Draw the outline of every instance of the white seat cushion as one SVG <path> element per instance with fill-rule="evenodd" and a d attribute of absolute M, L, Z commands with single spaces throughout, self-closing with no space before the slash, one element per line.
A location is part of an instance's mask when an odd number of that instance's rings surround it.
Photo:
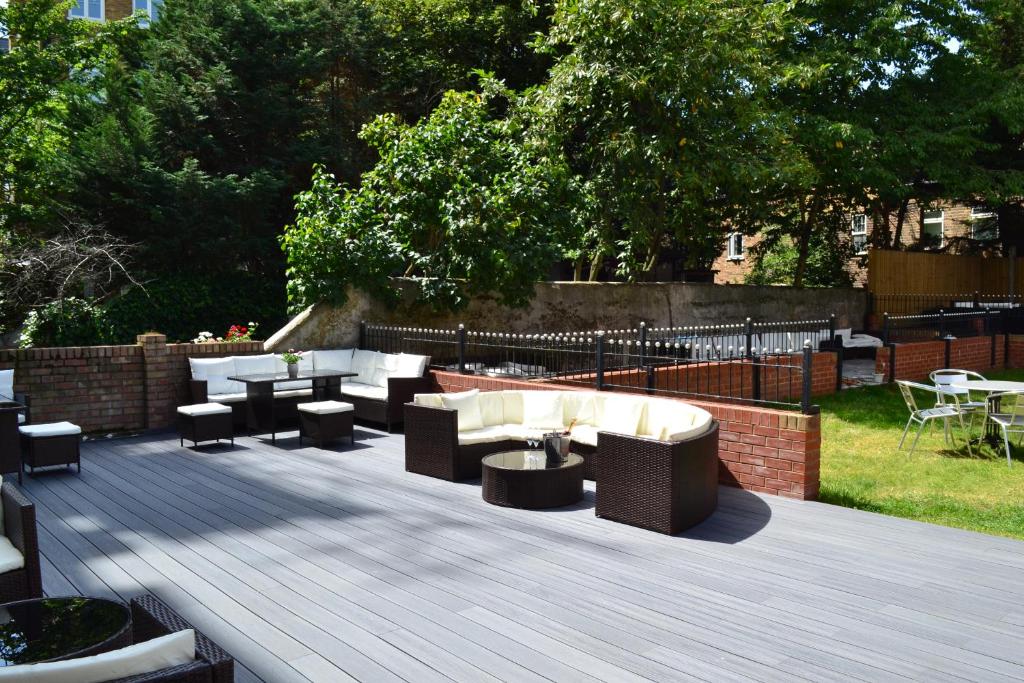
<path fill-rule="evenodd" d="M 22 555 L 6 536 L 0 536 L 0 574 L 24 568 L 24 558 Z"/>
<path fill-rule="evenodd" d="M 492 443 L 504 441 L 509 439 L 506 429 L 503 425 L 494 425 L 471 430 L 461 431 L 458 434 L 458 441 L 459 445 L 471 445 L 485 443 Z"/>
<path fill-rule="evenodd" d="M 598 426 L 602 431 L 606 431 L 633 436 L 637 435 L 646 405 L 646 399 L 638 396 L 618 395 L 620 396 L 611 395 L 604 398 L 602 413 L 599 417 Z"/>
<path fill-rule="evenodd" d="M 563 426 L 562 391 L 525 391 L 523 395 L 523 417 L 522 424 L 527 427 L 549 429 L 559 428 Z"/>
<path fill-rule="evenodd" d="M 69 422 L 62 422 L 20 426 L 19 430 L 22 434 L 33 438 L 74 435 L 79 435 L 82 431 L 80 427 Z"/>
<path fill-rule="evenodd" d="M 297 409 L 300 411 L 315 414 L 335 414 L 339 413 L 350 412 L 354 410 L 354 406 L 349 403 L 329 400 L 316 402 L 298 404 Z"/>
<path fill-rule="evenodd" d="M 22 424 L 24 423 L 26 419 L 24 413 L 19 412 L 18 414 L 17 412 L 17 422 L 18 424 Z"/>
<path fill-rule="evenodd" d="M 272 354 L 260 354 L 262 355 L 242 356 L 237 356 L 233 357 L 236 374 L 240 376 L 246 375 L 272 374 L 277 372 L 277 358 Z"/>
<path fill-rule="evenodd" d="M 274 392 L 300 389 L 312 389 L 312 380 L 294 380 L 290 381 L 274 382 Z"/>
<path fill-rule="evenodd" d="M 207 394 L 224 394 L 245 393 L 245 384 L 227 379 L 230 376 L 241 374 L 236 372 L 235 358 L 189 358 L 192 379 L 207 381 Z"/>
<path fill-rule="evenodd" d="M 387 389 L 358 382 L 349 382 L 341 385 L 342 395 L 379 400 L 386 400 L 388 395 Z"/>
<path fill-rule="evenodd" d="M 208 393 L 207 397 L 210 402 L 223 403 L 230 403 L 243 402 L 247 400 L 247 394 L 243 392 L 239 393 L 212 394 Z"/>
<path fill-rule="evenodd" d="M 13 382 L 14 370 L 0 370 L 0 401 L 8 401 L 13 400 L 14 393 Z"/>
<path fill-rule="evenodd" d="M 571 430 L 571 441 L 576 442 L 593 447 L 597 447 L 598 435 L 599 429 L 591 425 L 582 425 L 578 424 Z"/>
<path fill-rule="evenodd" d="M 675 441 L 704 432 L 713 420 L 709 412 L 690 404 L 675 400 L 651 398 L 647 400 L 646 417 L 641 435 L 663 440 Z"/>
<path fill-rule="evenodd" d="M 848 339 L 843 340 L 844 348 L 881 348 L 883 344 L 882 340 L 876 337 L 864 334 L 854 334 Z"/>
<path fill-rule="evenodd" d="M 417 405 L 434 408 L 445 408 L 441 399 L 441 394 L 435 393 L 429 393 L 425 394 L 415 394 L 413 398 L 413 403 Z M 494 393 L 501 393 L 499 392 L 491 392 Z"/>
<path fill-rule="evenodd" d="M 458 432 L 482 429 L 483 425 L 479 400 L 479 392 L 476 388 L 465 392 L 441 394 L 442 405 L 447 409 L 456 410 L 458 414 Z"/>
<path fill-rule="evenodd" d="M 178 413 L 191 416 L 196 416 L 222 414 L 230 414 L 232 411 L 231 407 L 220 403 L 212 402 L 208 403 L 180 406 L 176 409 Z"/>
<path fill-rule="evenodd" d="M 99 655 L 71 659 L 62 661 L 19 665 L 0 668 L 0 680 L 21 683 L 99 683 L 153 672 L 190 663 L 195 660 L 195 630 L 187 629 Z"/>
<path fill-rule="evenodd" d="M 524 441 L 529 440 L 542 441 L 545 433 L 553 430 L 550 429 L 543 429 L 526 427 L 520 424 L 513 424 L 507 423 L 502 427 L 510 439 Z"/>
<path fill-rule="evenodd" d="M 318 350 L 312 352 L 313 364 L 315 369 L 320 370 L 333 370 L 346 372 L 351 371 L 353 353 L 353 349 L 326 350 Z"/>
<path fill-rule="evenodd" d="M 392 376 L 399 377 L 415 378 L 423 376 L 427 366 L 428 356 L 401 353 L 397 357 L 397 365 Z"/>
<path fill-rule="evenodd" d="M 282 391 L 274 390 L 274 398 L 284 398 L 305 397 L 312 396 L 312 388 L 302 389 L 280 390 Z"/>

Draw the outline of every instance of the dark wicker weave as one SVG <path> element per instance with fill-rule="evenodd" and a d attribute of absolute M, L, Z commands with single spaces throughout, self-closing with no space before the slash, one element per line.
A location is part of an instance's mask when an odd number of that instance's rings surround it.
<path fill-rule="evenodd" d="M 14 483 L 5 481 L 0 490 L 4 514 L 4 531 L 6 536 L 24 557 L 24 568 L 0 574 L 0 602 L 9 602 L 42 597 L 39 550 L 34 506 Z"/>
<path fill-rule="evenodd" d="M 234 660 L 230 655 L 197 630 L 196 635 L 196 661 L 191 663 L 165 669 L 156 672 L 118 679 L 112 683 L 228 683 L 234 681 Z M 195 628 L 156 597 L 147 595 L 131 600 L 133 624 L 133 642 L 138 643 L 175 632 Z"/>
<path fill-rule="evenodd" d="M 22 463 L 33 469 L 41 467 L 76 465 L 79 472 L 81 471 L 81 460 L 80 456 L 81 434 L 76 434 L 52 436 L 36 436 L 21 434 Z"/>
<path fill-rule="evenodd" d="M 481 478 L 481 461 L 484 456 L 500 452 L 528 448 L 526 441 L 511 440 L 460 446 L 458 442 L 457 412 L 449 409 L 426 407 L 410 403 L 405 406 L 405 462 L 407 471 L 452 481 Z M 584 459 L 583 474 L 585 479 L 595 480 L 597 449 L 577 442 L 571 442 L 571 451 Z"/>
<path fill-rule="evenodd" d="M 233 413 L 199 415 L 189 415 L 178 412 L 177 417 L 178 431 L 182 447 L 185 439 L 192 441 L 194 446 L 198 446 L 199 442 L 208 441 L 230 440 L 231 444 L 234 445 L 234 432 Z"/>
<path fill-rule="evenodd" d="M 542 509 L 570 505 L 580 501 L 583 496 L 583 460 L 577 456 L 570 456 L 571 463 L 562 466 L 545 469 L 506 469 L 495 465 L 485 458 L 482 463 L 482 497 L 488 504 L 525 509 Z M 501 454 L 492 454 L 498 458 Z"/>
<path fill-rule="evenodd" d="M 349 438 L 354 445 L 353 411 L 334 413 L 320 414 L 299 410 L 299 443 L 301 447 L 303 438 L 308 438 L 316 442 L 319 448 L 323 449 L 325 442 L 341 438 Z"/>
<path fill-rule="evenodd" d="M 714 421 L 711 428 L 702 435 L 683 441 L 668 442 L 603 432 L 599 436 L 597 468 L 596 514 L 600 517 L 669 534 L 677 533 L 695 525 L 711 514 L 717 506 L 719 461 L 718 456 L 719 423 Z"/>

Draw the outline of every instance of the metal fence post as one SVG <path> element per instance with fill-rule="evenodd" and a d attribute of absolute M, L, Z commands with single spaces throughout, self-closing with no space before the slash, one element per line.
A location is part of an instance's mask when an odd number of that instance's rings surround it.
<path fill-rule="evenodd" d="M 653 365 L 646 365 L 646 393 L 651 394 L 655 393 L 656 380 L 655 373 L 655 369 Z"/>
<path fill-rule="evenodd" d="M 883 315 L 883 326 L 882 333 L 883 345 L 889 345 L 889 313 L 885 312 Z"/>
<path fill-rule="evenodd" d="M 367 325 L 366 321 L 361 321 L 359 327 L 358 348 L 362 349 L 366 349 L 367 339 Z"/>
<path fill-rule="evenodd" d="M 975 290 L 973 298 L 972 307 L 976 309 L 980 306 L 980 298 L 979 291 Z"/>
<path fill-rule="evenodd" d="M 996 326 L 992 316 L 993 311 L 990 310 L 986 312 L 985 322 L 988 334 L 990 337 L 990 367 L 995 367 L 996 363 L 996 353 L 997 349 L 996 344 Z"/>
<path fill-rule="evenodd" d="M 944 367 L 948 369 L 951 365 L 951 347 L 952 339 L 947 336 L 943 338 L 945 348 L 944 349 Z"/>
<path fill-rule="evenodd" d="M 802 372 L 803 375 L 801 405 L 801 411 L 805 414 L 811 413 L 812 374 L 813 352 L 811 344 L 808 340 L 804 345 L 803 351 Z"/>
<path fill-rule="evenodd" d="M 645 356 L 647 344 L 647 327 L 645 322 L 640 322 L 640 344 L 637 361 L 637 367 L 643 367 L 645 364 Z"/>
<path fill-rule="evenodd" d="M 830 344 L 835 341 L 836 329 L 836 315 L 832 312 L 829 319 L 829 340 Z"/>
<path fill-rule="evenodd" d="M 465 374 L 466 370 L 465 363 L 466 339 L 466 333 L 464 325 L 460 323 L 458 326 L 458 366 L 460 374 Z"/>
<path fill-rule="evenodd" d="M 940 309 L 938 314 L 939 318 L 939 338 L 943 338 L 946 336 L 946 332 L 945 313 L 944 309 Z"/>
<path fill-rule="evenodd" d="M 604 347 L 605 343 L 603 330 L 596 332 L 595 382 L 597 391 L 603 390 L 604 384 Z"/>
<path fill-rule="evenodd" d="M 753 342 L 753 325 L 751 317 L 747 317 L 745 320 L 745 338 L 746 352 L 745 357 L 750 360 L 753 356 L 753 350 L 752 346 Z"/>

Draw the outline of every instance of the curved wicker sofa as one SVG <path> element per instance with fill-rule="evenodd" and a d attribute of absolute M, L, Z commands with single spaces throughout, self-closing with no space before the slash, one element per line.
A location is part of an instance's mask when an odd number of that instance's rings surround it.
<path fill-rule="evenodd" d="M 488 454 L 528 447 L 527 440 L 540 440 L 545 432 L 564 429 L 575 419 L 570 450 L 584 458 L 584 477 L 597 481 L 597 516 L 672 534 L 699 523 L 717 507 L 718 467 L 718 424 L 707 411 L 682 401 L 631 394 L 577 391 L 499 391 L 478 393 L 474 390 L 457 394 L 418 394 L 405 407 L 405 462 L 407 471 L 453 481 L 477 478 L 481 473 L 481 459 Z"/>

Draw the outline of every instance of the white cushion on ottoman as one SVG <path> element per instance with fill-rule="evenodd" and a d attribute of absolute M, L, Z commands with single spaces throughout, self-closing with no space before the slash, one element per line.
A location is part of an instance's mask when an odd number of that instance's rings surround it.
<path fill-rule="evenodd" d="M 152 672 L 189 663 L 195 661 L 195 630 L 187 629 L 98 655 L 61 661 L 19 665 L 0 668 L 0 681 L 16 681 L 20 683 L 98 683 Z"/>
<path fill-rule="evenodd" d="M 220 403 L 212 402 L 210 403 L 196 404 L 177 407 L 177 413 L 192 416 L 196 416 L 220 414 L 227 414 L 232 412 L 231 407 Z"/>
<path fill-rule="evenodd" d="M 82 431 L 80 427 L 69 422 L 64 421 L 62 422 L 20 426 L 19 430 L 21 434 L 34 438 L 74 435 L 79 435 Z"/>
<path fill-rule="evenodd" d="M 338 401 L 328 400 L 326 401 L 312 402 L 299 404 L 297 407 L 299 411 L 320 415 L 341 413 L 353 411 L 354 408 L 352 404 Z"/>

